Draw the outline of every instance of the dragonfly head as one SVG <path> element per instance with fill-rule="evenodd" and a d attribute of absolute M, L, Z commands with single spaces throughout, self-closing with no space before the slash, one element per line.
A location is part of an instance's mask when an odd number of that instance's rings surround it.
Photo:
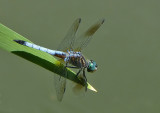
<path fill-rule="evenodd" d="M 88 62 L 87 72 L 88 71 L 89 72 L 93 72 L 97 70 L 97 65 L 95 61 L 91 60 Z"/>

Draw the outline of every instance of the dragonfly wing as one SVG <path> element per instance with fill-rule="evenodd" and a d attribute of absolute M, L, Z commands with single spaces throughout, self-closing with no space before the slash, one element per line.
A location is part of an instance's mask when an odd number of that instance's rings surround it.
<path fill-rule="evenodd" d="M 65 78 L 55 75 L 54 77 L 54 81 L 56 93 L 58 101 L 62 101 L 63 96 L 65 92 L 66 84 L 66 78 Z"/>
<path fill-rule="evenodd" d="M 77 31 L 80 24 L 81 20 L 79 17 L 78 19 L 76 19 L 69 30 L 67 34 L 60 44 L 57 50 L 66 51 L 72 49 L 75 37 L 75 35 Z M 66 78 L 60 77 L 55 75 L 54 78 L 54 80 L 56 92 L 57 97 L 59 101 L 62 101 L 63 96 L 65 92 L 66 84 Z M 66 73 L 65 71 L 67 70 L 64 70 L 65 74 Z M 62 60 L 59 61 L 62 62 Z"/>
<path fill-rule="evenodd" d="M 102 19 L 88 29 L 84 34 L 80 35 L 80 37 L 78 37 L 75 43 L 74 48 L 75 48 L 74 51 L 81 51 L 83 48 L 87 46 L 89 42 L 92 38 L 93 34 L 97 31 L 104 22 L 106 20 Z"/>
<path fill-rule="evenodd" d="M 67 34 L 64 38 L 60 44 L 58 48 L 58 50 L 66 51 L 72 49 L 73 49 L 74 39 L 75 41 L 75 35 L 79 27 L 81 20 L 81 18 L 77 18 L 79 19 L 76 19 L 69 30 Z"/>

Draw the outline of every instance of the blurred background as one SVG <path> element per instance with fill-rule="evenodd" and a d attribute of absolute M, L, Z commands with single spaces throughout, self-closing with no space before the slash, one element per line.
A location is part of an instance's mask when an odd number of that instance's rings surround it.
<path fill-rule="evenodd" d="M 0 51 L 0 113 L 76 113 L 98 113 L 96 112 L 105 113 L 160 113 L 160 40 L 160 13 L 159 0 L 79 0 L 17 0 L 0 0 L 0 23 L 1 23 L 37 44 L 52 49 L 56 49 L 75 19 L 80 17 L 82 18 L 82 22 L 78 32 L 78 35 L 84 32 L 89 27 L 100 19 L 105 18 L 106 20 L 102 27 L 96 32 L 91 42 L 83 52 L 86 57 L 90 59 L 94 59 L 98 65 L 98 71 L 92 74 L 87 73 L 88 81 L 98 90 L 98 94 L 89 90 L 85 95 L 77 96 L 73 95 L 71 84 L 67 85 L 67 89 L 62 102 L 61 103 L 57 101 L 54 87 L 53 78 L 54 74 L 30 62 L 3 50 Z"/>

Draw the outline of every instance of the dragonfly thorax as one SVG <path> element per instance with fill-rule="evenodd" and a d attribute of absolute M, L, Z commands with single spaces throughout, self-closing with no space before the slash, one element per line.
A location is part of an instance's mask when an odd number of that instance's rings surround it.
<path fill-rule="evenodd" d="M 65 59 L 64 60 L 64 61 L 69 63 L 77 67 L 78 68 L 85 68 L 89 65 L 88 64 L 86 60 L 82 54 L 81 53 L 81 52 L 67 51 L 67 54 Z"/>
<path fill-rule="evenodd" d="M 97 65 L 95 61 L 91 60 L 88 62 L 87 72 L 88 71 L 89 72 L 93 72 L 97 70 Z"/>
<path fill-rule="evenodd" d="M 81 53 L 80 52 L 68 51 L 67 52 L 66 57 L 64 59 L 65 62 L 69 62 L 72 57 L 75 57 L 76 58 L 81 56 Z"/>

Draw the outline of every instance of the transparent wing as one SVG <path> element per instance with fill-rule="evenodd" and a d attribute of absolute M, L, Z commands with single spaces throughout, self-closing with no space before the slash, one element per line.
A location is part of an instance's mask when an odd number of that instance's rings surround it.
<path fill-rule="evenodd" d="M 60 44 L 57 50 L 67 51 L 68 50 L 73 49 L 73 45 L 75 37 L 75 35 L 78 29 L 79 25 L 81 21 L 81 19 L 79 18 L 77 19 L 76 19 L 74 23 L 72 25 L 67 34 Z M 57 99 L 60 101 L 62 101 L 63 96 L 65 92 L 66 84 L 66 78 L 65 78 L 58 76 L 55 75 L 54 78 L 55 87 L 56 91 Z M 66 71 L 66 69 L 63 70 Z M 64 73 L 66 73 L 65 71 Z"/>
<path fill-rule="evenodd" d="M 55 88 L 58 101 L 62 101 L 63 96 L 65 92 L 66 84 L 66 79 L 62 77 L 60 79 L 60 76 L 54 75 L 54 84 Z"/>
<path fill-rule="evenodd" d="M 58 48 L 58 50 L 66 51 L 72 49 L 73 51 L 73 46 L 75 39 L 75 35 L 77 31 L 81 21 L 81 18 L 77 18 L 79 19 L 76 19 L 69 30 L 67 34 L 60 44 Z"/>
<path fill-rule="evenodd" d="M 88 29 L 86 32 L 76 39 L 74 46 L 74 51 L 80 51 L 85 47 L 87 46 L 89 42 L 92 38 L 92 36 L 100 27 L 104 22 L 106 20 L 102 19 Z"/>

